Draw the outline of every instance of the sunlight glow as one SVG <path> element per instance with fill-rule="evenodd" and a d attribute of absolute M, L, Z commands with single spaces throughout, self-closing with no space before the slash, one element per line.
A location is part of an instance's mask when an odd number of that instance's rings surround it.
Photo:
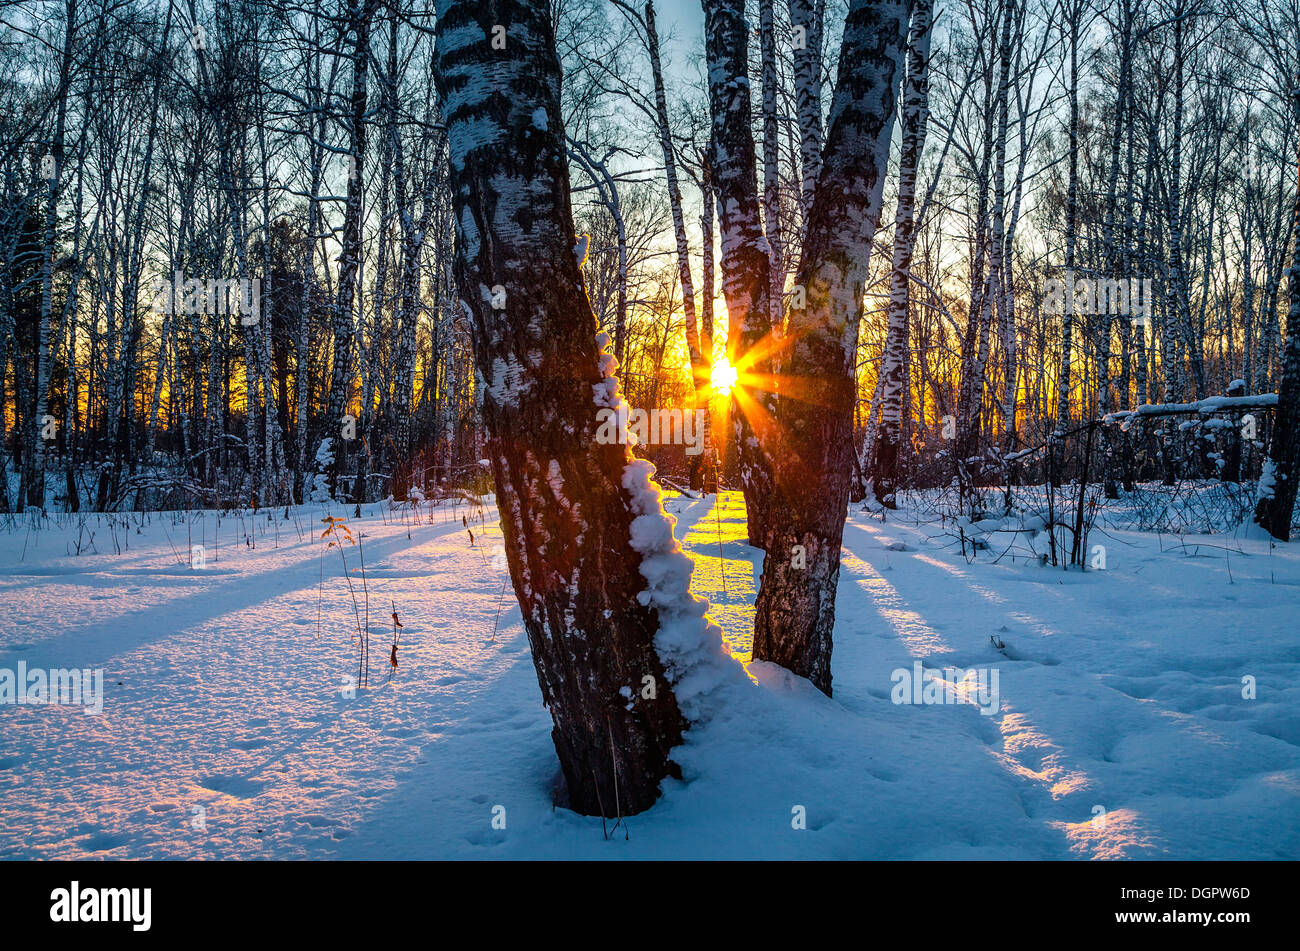
<path fill-rule="evenodd" d="M 721 356 L 713 363 L 710 382 L 713 389 L 719 394 L 724 395 L 728 394 L 738 381 L 739 375 L 738 370 L 729 362 L 725 356 Z"/>

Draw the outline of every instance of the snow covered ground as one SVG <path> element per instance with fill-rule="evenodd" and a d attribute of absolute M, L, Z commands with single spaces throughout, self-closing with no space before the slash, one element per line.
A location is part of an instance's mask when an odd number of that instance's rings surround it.
<path fill-rule="evenodd" d="M 989 550 L 971 564 L 936 528 L 853 513 L 845 530 L 831 699 L 771 664 L 749 663 L 753 598 L 761 556 L 744 543 L 742 500 L 728 493 L 721 500 L 670 498 L 681 539 L 697 560 L 692 590 L 709 599 L 736 660 L 736 676 L 709 696 L 709 714 L 676 753 L 685 779 L 665 782 L 662 801 L 605 839 L 601 822 L 551 807 L 559 771 L 517 607 L 508 589 L 494 509 L 477 525 L 467 504 L 394 512 L 372 505 L 359 520 L 336 506 L 362 547 L 346 546 L 349 569 L 364 561 L 373 631 L 371 689 L 348 690 L 357 663 L 352 602 L 336 550 L 320 539 L 322 507 L 239 515 L 68 517 L 35 531 L 21 521 L 0 536 L 0 669 L 105 668 L 102 714 L 71 706 L 0 705 L 0 858 L 657 858 L 680 857 L 986 858 L 1300 858 L 1300 554 L 1261 540 L 1157 536 L 1117 530 L 1091 539 L 1107 547 L 1106 570 L 1077 573 Z M 997 672 L 997 710 L 986 716 L 975 703 L 894 703 L 896 671 L 925 667 Z M 397 674 L 387 683 L 392 604 L 403 622 Z M 190 546 L 203 546 L 203 567 L 190 567 Z"/>

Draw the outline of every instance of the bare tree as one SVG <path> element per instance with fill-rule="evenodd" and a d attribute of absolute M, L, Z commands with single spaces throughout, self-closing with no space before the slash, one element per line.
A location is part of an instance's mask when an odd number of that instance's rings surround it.
<path fill-rule="evenodd" d="M 883 381 L 881 420 L 876 436 L 874 480 L 877 497 L 888 507 L 894 508 L 904 390 L 904 372 L 908 361 L 910 270 L 915 238 L 915 199 L 918 168 L 924 148 L 928 110 L 928 75 L 932 5 L 930 0 L 917 0 L 912 6 L 902 100 L 902 140 L 888 311 L 888 336 L 880 376 Z"/>

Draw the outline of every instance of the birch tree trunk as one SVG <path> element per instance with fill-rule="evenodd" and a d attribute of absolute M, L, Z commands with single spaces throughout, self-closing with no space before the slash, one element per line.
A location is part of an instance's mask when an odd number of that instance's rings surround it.
<path fill-rule="evenodd" d="M 874 457 L 874 483 L 876 496 L 886 507 L 895 508 L 902 411 L 905 397 L 904 374 L 908 359 L 909 326 L 910 270 L 915 238 L 915 209 L 917 174 L 924 147 L 928 112 L 928 70 L 932 0 L 915 0 L 912 8 L 902 106 L 902 144 L 899 163 L 899 180 L 885 350 L 881 371 L 881 419 L 875 434 Z"/>
<path fill-rule="evenodd" d="M 780 202 L 779 179 L 780 173 L 777 60 L 773 0 L 759 0 L 760 20 L 760 51 L 762 82 L 763 142 L 763 185 L 764 229 L 769 251 L 769 295 L 770 325 L 780 327 L 782 317 L 781 300 L 785 278 L 780 217 Z"/>
<path fill-rule="evenodd" d="M 1255 520 L 1275 538 L 1288 542 L 1300 473 L 1300 149 L 1297 158 L 1297 184 L 1291 219 L 1290 233 L 1292 249 L 1288 271 L 1289 301 L 1286 344 L 1283 352 L 1278 404 L 1268 454 L 1261 474 Z M 1293 95 L 1293 116 L 1300 123 L 1300 79 L 1297 79 Z"/>
<path fill-rule="evenodd" d="M 398 121 L 398 69 L 397 62 L 398 32 L 394 22 L 390 47 L 386 103 L 391 115 L 387 123 L 396 209 L 401 232 L 400 259 L 394 328 L 397 338 L 391 415 L 393 432 L 390 491 L 395 499 L 407 499 L 414 472 L 411 415 L 416 357 L 417 324 L 421 308 L 420 287 L 420 264 L 435 205 L 434 190 L 447 185 L 441 176 L 430 169 L 418 198 L 420 210 L 418 219 L 415 212 L 416 196 Z"/>
<path fill-rule="evenodd" d="M 712 180 L 712 148 L 701 149 L 700 166 L 702 260 L 701 315 L 702 345 L 712 365 L 714 350 L 715 248 L 714 228 L 715 214 L 714 190 Z M 704 403 L 705 441 L 707 452 L 695 457 L 690 470 L 692 488 L 708 492 L 718 493 L 718 466 L 712 464 L 718 457 L 713 440 L 713 424 L 711 408 L 708 401 L 713 392 L 710 383 Z"/>
<path fill-rule="evenodd" d="M 1015 412 L 1014 403 L 1016 376 L 1015 353 L 1015 331 L 1004 294 L 1007 278 L 1005 255 L 1006 243 L 1006 157 L 1011 79 L 1013 69 L 1011 44 L 1012 26 L 1016 19 L 1016 3 L 1010 0 L 1003 13 L 1002 33 L 999 45 L 999 82 L 996 102 L 997 122 L 993 161 L 994 178 L 988 276 L 982 307 L 981 326 L 991 326 L 995 309 L 1002 355 L 1003 385 L 1001 404 L 1004 427 L 1013 425 Z"/>
<path fill-rule="evenodd" d="M 979 447 L 988 354 L 988 341 L 992 312 L 984 306 L 990 291 L 990 269 L 989 173 L 994 155 L 996 96 L 1000 82 L 995 82 L 997 56 L 989 55 L 982 66 L 985 93 L 981 117 L 980 161 L 976 174 L 976 200 L 974 249 L 971 256 L 969 285 L 971 294 L 960 359 L 960 380 L 957 398 L 957 432 L 953 447 L 952 460 L 964 502 L 968 499 L 971 480 L 968 463 Z M 1007 13 L 998 6 L 989 16 L 987 35 L 991 37 Z"/>
<path fill-rule="evenodd" d="M 1079 24 L 1082 13 L 1082 3 L 1072 2 L 1065 9 L 1070 66 L 1068 146 L 1068 178 L 1065 213 L 1065 279 L 1070 278 L 1076 265 L 1076 254 L 1079 180 L 1078 163 L 1080 116 L 1078 70 Z M 1066 432 L 1069 418 L 1074 325 L 1073 300 L 1067 298 L 1062 315 L 1062 338 L 1057 386 L 1056 424 L 1051 438 L 1056 441 Z M 1060 468 L 1048 474 L 1054 486 L 1060 486 Z M 1053 453 L 1051 457 L 1059 467 L 1058 453 Z"/>
<path fill-rule="evenodd" d="M 704 338 L 703 342 L 708 351 L 711 361 L 713 352 L 715 277 L 715 248 L 714 229 L 715 213 L 714 190 L 712 178 L 712 148 L 702 149 L 701 160 L 701 213 L 700 222 L 702 241 L 701 321 Z"/>
<path fill-rule="evenodd" d="M 307 205 L 305 219 L 306 239 L 303 243 L 301 267 L 303 283 L 298 301 L 299 313 L 294 341 L 295 349 L 295 427 L 297 438 L 298 499 L 305 502 L 310 498 L 310 453 L 311 441 L 310 424 L 312 313 L 314 294 L 318 290 L 316 268 L 316 243 L 321 221 L 321 191 L 324 174 L 325 111 L 319 98 L 332 94 L 334 87 L 323 88 L 321 58 L 318 51 L 309 48 L 303 52 L 302 67 L 308 99 L 303 121 L 308 159 Z"/>
<path fill-rule="evenodd" d="M 807 307 L 790 311 L 786 370 L 793 379 L 817 379 L 816 402 L 783 396 L 766 449 L 773 466 L 774 485 L 767 517 L 763 571 L 756 606 L 754 657 L 782 665 L 830 696 L 832 636 L 841 544 L 851 482 L 858 336 L 873 236 L 879 220 L 907 28 L 907 3 L 854 0 L 846 18 L 837 85 L 833 98 L 824 155 L 796 283 L 807 288 Z"/>
<path fill-rule="evenodd" d="M 705 355 L 700 338 L 682 199 L 678 178 L 676 156 L 672 142 L 665 87 L 662 72 L 660 50 L 653 4 L 646 2 L 644 24 L 653 77 L 658 136 L 663 155 L 676 247 L 678 274 L 681 285 L 684 327 L 697 405 L 702 403 L 706 411 L 710 382 L 709 372 L 711 353 Z M 692 483 L 697 482 L 698 466 L 692 465 Z"/>
<path fill-rule="evenodd" d="M 64 46 L 60 60 L 58 101 L 55 106 L 55 126 L 50 154 L 53 161 L 53 168 L 46 184 L 45 232 L 42 253 L 41 291 L 35 379 L 35 409 L 27 427 L 29 436 L 26 447 L 22 482 L 26 505 L 45 509 L 45 441 L 42 431 L 49 404 L 51 314 L 53 306 L 53 278 L 58 212 L 59 184 L 63 169 L 68 90 L 76 32 L 78 0 L 67 0 Z"/>
<path fill-rule="evenodd" d="M 748 541 L 753 546 L 763 546 L 772 475 L 762 444 L 770 428 L 776 407 L 771 355 L 776 343 L 771 318 L 771 263 L 760 217 L 756 178 L 756 150 L 750 126 L 751 102 L 748 69 L 748 35 L 743 0 L 704 0 L 706 48 L 713 148 L 712 176 L 717 192 L 724 293 L 728 311 L 727 353 L 730 364 L 743 372 L 742 380 L 733 390 L 732 424 L 747 512 Z"/>
<path fill-rule="evenodd" d="M 796 106 L 800 137 L 802 219 L 805 230 L 820 170 L 823 132 L 822 117 L 822 42 L 825 13 L 825 0 L 789 0 L 790 21 L 794 31 L 793 65 Z"/>
<path fill-rule="evenodd" d="M 362 237 L 363 170 L 366 147 L 366 123 L 370 53 L 370 30 L 375 0 L 358 0 L 350 14 L 349 30 L 354 34 L 352 76 L 349 117 L 349 170 L 339 264 L 337 295 L 333 303 L 333 328 L 332 367 L 325 419 L 326 430 L 318 457 L 318 479 L 325 477 L 319 488 L 334 496 L 340 488 L 343 458 L 340 442 L 348 392 L 353 376 L 352 354 L 355 338 L 354 306 L 360 281 L 360 264 Z"/>
<path fill-rule="evenodd" d="M 650 478 L 651 465 L 633 460 L 628 446 L 597 441 L 597 410 L 621 406 L 612 353 L 604 353 L 576 259 L 560 104 L 560 72 L 547 0 L 522 0 L 492 10 L 474 0 L 443 0 L 438 5 L 436 72 L 441 109 L 447 125 L 457 242 L 456 277 L 472 327 L 474 357 L 483 390 L 482 408 L 510 570 L 573 809 L 608 816 L 639 812 L 654 803 L 662 778 L 680 773 L 668 757 L 686 725 L 672 684 L 680 684 L 690 650 L 676 653 L 674 645 L 702 643 L 717 632 L 702 616 L 705 605 L 689 595 L 690 561 L 679 549 Z"/>

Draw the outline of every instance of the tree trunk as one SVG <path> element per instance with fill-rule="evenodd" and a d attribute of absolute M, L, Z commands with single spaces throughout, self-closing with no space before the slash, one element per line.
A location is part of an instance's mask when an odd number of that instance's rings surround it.
<path fill-rule="evenodd" d="M 68 89 L 77 24 L 77 0 L 67 0 L 64 45 L 60 61 L 59 90 L 51 152 L 53 168 L 46 183 L 45 235 L 42 256 L 41 294 L 34 384 L 36 401 L 34 412 L 26 427 L 30 437 L 24 454 L 23 483 L 26 506 L 45 508 L 45 439 L 42 433 L 49 400 L 51 318 L 53 305 L 53 278 L 58 209 L 59 184 L 63 171 Z"/>
<path fill-rule="evenodd" d="M 897 99 L 907 22 L 907 3 L 854 0 L 846 19 L 837 86 L 831 109 L 826 146 L 796 283 L 807 288 L 807 307 L 790 312 L 788 371 L 792 378 L 817 379 L 817 402 L 783 397 L 766 451 L 773 464 L 774 485 L 765 536 L 766 555 L 756 607 L 754 658 L 779 663 L 830 695 L 832 636 L 841 544 L 851 482 L 858 334 L 873 237 L 881 214 L 881 198 Z"/>
<path fill-rule="evenodd" d="M 789 0 L 790 22 L 795 31 L 793 57 L 796 109 L 800 134 L 801 188 L 801 206 L 805 231 L 820 170 L 823 129 L 822 124 L 822 40 L 825 12 L 825 0 Z"/>
<path fill-rule="evenodd" d="M 751 102 L 748 75 L 748 37 L 743 0 L 704 0 L 704 10 L 713 149 L 712 177 L 717 189 L 723 283 L 729 322 L 727 341 L 728 360 L 743 376 L 733 391 L 732 424 L 747 512 L 748 543 L 761 547 L 771 488 L 770 462 L 761 448 L 776 409 L 771 355 L 775 345 L 770 306 L 771 266 L 761 220 L 756 180 L 756 150 L 750 126 Z"/>
<path fill-rule="evenodd" d="M 436 54 L 437 91 L 447 126 L 457 239 L 457 281 L 471 322 L 475 362 L 482 379 L 482 405 L 509 566 L 573 809 L 608 816 L 639 812 L 654 803 L 662 778 L 680 773 L 668 757 L 686 725 L 673 688 L 717 631 L 702 616 L 705 604 L 689 595 L 690 562 L 674 541 L 647 463 L 633 460 L 628 445 L 597 440 L 597 411 L 623 405 L 602 344 L 576 259 L 560 104 L 560 69 L 546 0 L 526 0 L 493 11 L 474 0 L 451 0 L 439 6 Z"/>
<path fill-rule="evenodd" d="M 1292 251 L 1288 272 L 1289 300 L 1286 343 L 1283 355 L 1278 403 L 1268 455 L 1261 475 L 1255 520 L 1275 538 L 1288 542 L 1300 473 L 1300 152 L 1297 162 L 1298 176 L 1290 230 Z M 1292 95 L 1295 106 L 1293 116 L 1300 120 L 1300 79 Z"/>
<path fill-rule="evenodd" d="M 912 10 L 902 110 L 902 147 L 899 164 L 899 183 L 888 310 L 887 336 L 881 374 L 883 381 L 881 415 L 874 448 L 874 483 L 876 497 L 888 508 L 896 508 L 897 467 L 903 405 L 905 398 L 904 373 L 909 357 L 909 329 L 910 269 L 915 237 L 915 205 L 917 172 L 924 147 L 928 112 L 928 70 L 932 0 L 916 0 Z"/>
<path fill-rule="evenodd" d="M 1078 70 L 1079 21 L 1082 14 L 1081 4 L 1074 2 L 1066 10 L 1068 35 L 1070 70 L 1068 144 L 1068 180 L 1065 213 L 1065 270 L 1063 283 L 1072 279 L 1076 261 L 1079 176 L 1078 171 L 1079 134 L 1080 116 Z M 1062 336 L 1058 380 L 1055 427 L 1050 439 L 1059 440 L 1067 430 L 1070 411 L 1070 382 L 1072 367 L 1074 319 L 1072 293 L 1066 299 L 1062 312 Z M 1053 486 L 1060 487 L 1059 452 L 1050 456 L 1055 463 L 1048 475 Z"/>
<path fill-rule="evenodd" d="M 701 341 L 695 305 L 695 295 L 690 265 L 689 250 L 682 199 L 676 168 L 676 157 L 672 143 L 665 87 L 662 73 L 660 51 L 653 4 L 646 2 L 644 22 L 653 77 L 658 135 L 663 156 L 676 245 L 678 273 L 682 291 L 683 322 L 697 406 L 702 404 L 707 414 L 712 351 L 705 353 Z"/>
<path fill-rule="evenodd" d="M 374 5 L 373 0 L 361 0 L 352 9 L 349 26 L 354 35 L 352 85 L 349 118 L 349 167 L 343 229 L 340 245 L 338 289 L 333 305 L 333 357 L 325 420 L 326 430 L 318 457 L 318 490 L 334 495 L 338 492 L 343 466 L 341 435 L 349 388 L 352 381 L 352 353 L 355 335 L 353 310 L 359 284 L 363 217 L 363 166 L 366 148 L 366 119 L 368 95 L 370 28 Z"/>
<path fill-rule="evenodd" d="M 782 318 L 781 300 L 785 278 L 781 224 L 779 178 L 780 172 L 777 60 L 773 0 L 759 0 L 760 22 L 760 50 L 762 85 L 763 143 L 763 192 L 764 228 L 769 254 L 769 300 L 770 324 L 779 328 Z"/>

